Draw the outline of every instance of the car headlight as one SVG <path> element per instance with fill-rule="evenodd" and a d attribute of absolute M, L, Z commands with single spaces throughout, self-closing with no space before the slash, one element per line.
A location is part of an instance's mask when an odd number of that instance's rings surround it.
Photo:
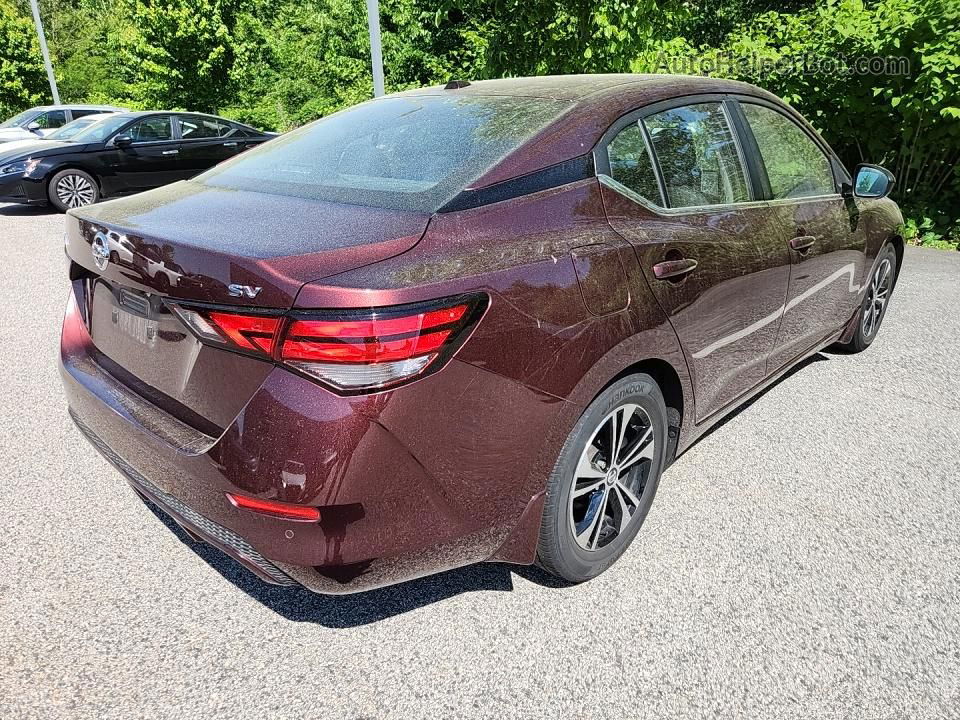
<path fill-rule="evenodd" d="M 0 167 L 0 175 L 19 174 L 28 174 L 40 163 L 40 158 L 35 158 L 22 161 L 17 161 Z"/>

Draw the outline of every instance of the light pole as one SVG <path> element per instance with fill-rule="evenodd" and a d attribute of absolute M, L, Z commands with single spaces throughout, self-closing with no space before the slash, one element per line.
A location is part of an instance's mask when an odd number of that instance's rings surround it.
<path fill-rule="evenodd" d="M 366 0 L 371 51 L 372 70 L 374 90 L 374 97 L 384 96 L 384 80 L 379 17 L 379 5 L 378 0 Z"/>
<path fill-rule="evenodd" d="M 49 82 L 54 102 L 54 104 L 60 104 L 60 99 L 50 59 L 39 11 L 37 0 L 31 0 L 32 11 L 38 35 L 40 45 Z"/>

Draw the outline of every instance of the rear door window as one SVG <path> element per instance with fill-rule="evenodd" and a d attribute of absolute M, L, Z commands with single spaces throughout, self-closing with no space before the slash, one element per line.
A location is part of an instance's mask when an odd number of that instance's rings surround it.
<path fill-rule="evenodd" d="M 723 106 L 719 103 L 701 103 L 666 110 L 647 117 L 643 121 L 651 140 L 664 182 L 670 207 L 683 208 L 738 203 L 750 200 L 747 178 L 737 145 Z"/>
<path fill-rule="evenodd" d="M 217 138 L 225 136 L 230 133 L 232 128 L 227 123 L 222 123 L 210 118 L 205 118 L 198 116 L 190 116 L 186 117 L 178 117 L 177 120 L 180 125 L 180 132 L 182 140 L 191 140 Z"/>

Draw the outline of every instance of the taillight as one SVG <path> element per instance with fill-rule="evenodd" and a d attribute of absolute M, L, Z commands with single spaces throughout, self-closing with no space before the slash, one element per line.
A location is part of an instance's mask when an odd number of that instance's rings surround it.
<path fill-rule="evenodd" d="M 487 306 L 486 295 L 472 295 L 423 304 L 356 310 L 295 312 L 288 315 L 241 312 L 226 309 L 179 305 L 170 305 L 182 321 L 203 341 L 236 351 L 271 359 L 345 394 L 380 390 L 422 377 L 440 368 L 462 343 Z"/>

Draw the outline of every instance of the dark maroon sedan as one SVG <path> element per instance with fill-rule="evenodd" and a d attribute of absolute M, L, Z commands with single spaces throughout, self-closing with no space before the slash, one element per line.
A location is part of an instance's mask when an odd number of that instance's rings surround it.
<path fill-rule="evenodd" d="M 266 581 L 333 593 L 363 590 L 478 561 L 535 562 L 571 582 L 593 578 L 626 551 L 648 513 L 663 469 L 712 425 L 806 357 L 831 344 L 859 352 L 871 344 L 883 319 L 903 255 L 899 210 L 886 196 L 894 180 L 883 168 L 863 164 L 852 179 L 828 146 L 796 112 L 767 92 L 736 82 L 687 77 L 601 75 L 487 81 L 407 92 L 361 104 L 267 143 L 187 182 L 70 212 L 66 229 L 72 288 L 62 334 L 62 374 L 71 415 L 81 430 L 143 496 L 163 508 L 190 533 L 222 549 Z"/>

